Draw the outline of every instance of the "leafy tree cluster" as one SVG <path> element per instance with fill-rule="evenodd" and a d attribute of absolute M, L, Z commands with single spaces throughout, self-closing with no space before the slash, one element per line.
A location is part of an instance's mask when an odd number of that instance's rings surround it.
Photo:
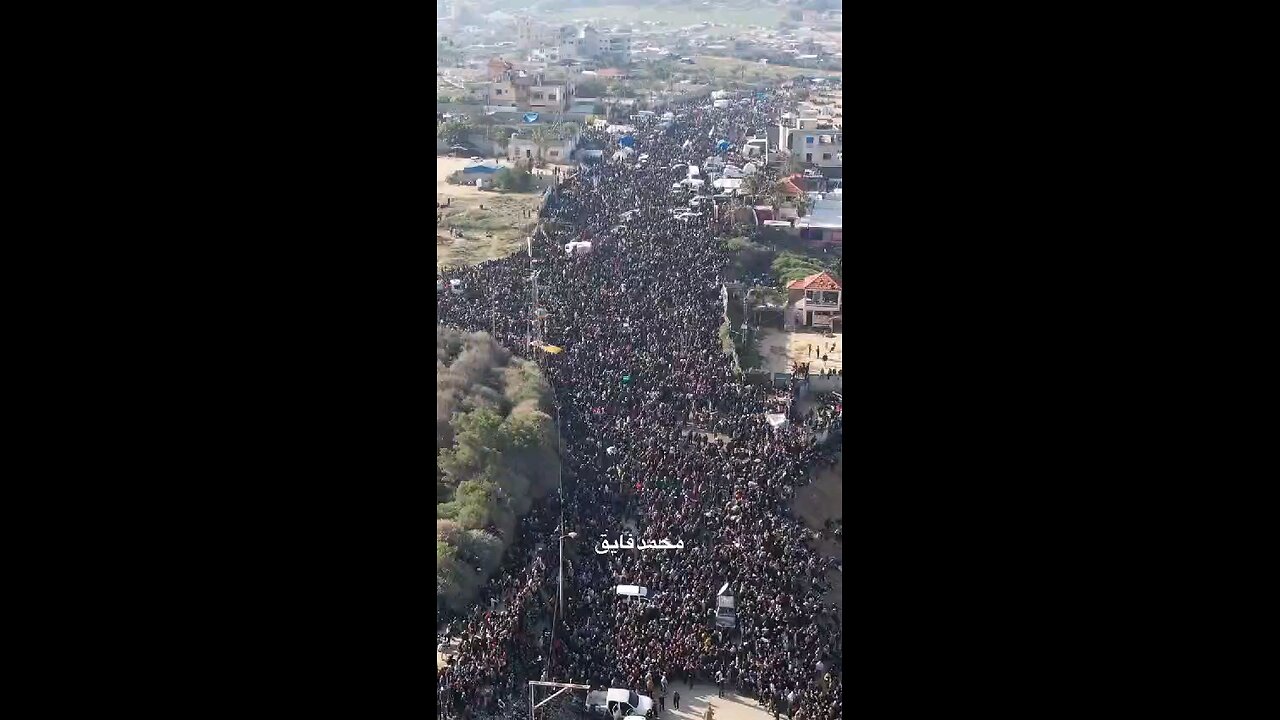
<path fill-rule="evenodd" d="M 450 610 L 461 613 L 499 567 L 518 530 L 518 521 L 536 501 L 552 491 L 558 483 L 559 460 L 548 384 L 533 363 L 516 358 L 486 333 L 465 333 L 437 326 L 437 552 L 436 567 L 438 604 Z"/>
<path fill-rule="evenodd" d="M 451 145 L 455 145 L 460 144 L 473 129 L 472 123 L 465 117 L 454 117 L 442 123 L 437 123 L 437 137 L 442 139 Z"/>
<path fill-rule="evenodd" d="M 495 185 L 502 190 L 518 192 L 526 192 L 533 189 L 534 179 L 531 173 L 523 167 L 503 168 L 495 175 Z"/>
<path fill-rule="evenodd" d="M 806 256 L 783 250 L 771 264 L 771 268 L 781 287 L 785 287 L 788 283 L 825 270 L 834 271 L 836 259 L 834 255 L 829 262 L 822 262 L 811 256 Z"/>

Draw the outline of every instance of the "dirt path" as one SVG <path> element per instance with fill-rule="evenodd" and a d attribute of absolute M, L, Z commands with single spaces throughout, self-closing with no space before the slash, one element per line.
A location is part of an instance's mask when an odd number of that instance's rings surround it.
<path fill-rule="evenodd" d="M 759 335 L 760 354 L 765 359 L 769 371 L 777 373 L 790 372 L 792 362 L 804 363 L 809 361 L 811 373 L 818 374 L 827 369 L 843 369 L 842 333 L 835 333 L 833 337 L 827 338 L 819 332 L 809 331 L 799 331 L 785 332 L 769 329 L 762 329 Z M 818 348 L 822 351 L 815 356 L 809 353 L 810 347 Z M 826 361 L 821 360 L 822 352 L 828 356 Z M 834 349 L 830 349 L 831 344 L 835 345 Z"/>

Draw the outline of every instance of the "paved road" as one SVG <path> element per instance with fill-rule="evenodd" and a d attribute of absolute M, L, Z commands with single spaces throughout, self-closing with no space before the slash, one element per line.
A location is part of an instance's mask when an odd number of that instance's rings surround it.
<path fill-rule="evenodd" d="M 666 710 L 659 715 L 660 720 L 701 720 L 708 705 L 715 709 L 715 720 L 771 720 L 772 713 L 765 711 L 756 700 L 737 696 L 727 689 L 725 698 L 718 698 L 715 684 L 696 684 L 691 691 L 686 683 L 669 683 L 667 695 Z M 681 695 L 681 706 L 679 710 L 672 709 L 672 695 L 677 689 Z"/>

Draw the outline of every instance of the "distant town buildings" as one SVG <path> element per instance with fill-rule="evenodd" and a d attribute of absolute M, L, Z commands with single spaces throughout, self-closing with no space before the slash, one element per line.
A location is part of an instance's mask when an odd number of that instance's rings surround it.
<path fill-rule="evenodd" d="M 523 50 L 540 52 L 554 60 L 597 60 L 614 62 L 625 65 L 631 62 L 633 36 L 630 30 L 621 29 L 615 32 L 602 32 L 589 25 L 579 28 L 572 25 L 549 25 L 528 17 L 521 17 L 516 22 L 516 46 Z"/>

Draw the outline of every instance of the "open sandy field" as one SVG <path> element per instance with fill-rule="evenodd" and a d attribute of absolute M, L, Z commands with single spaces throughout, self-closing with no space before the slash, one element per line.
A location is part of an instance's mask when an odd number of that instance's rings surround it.
<path fill-rule="evenodd" d="M 827 369 L 843 369 L 842 333 L 837 333 L 831 338 L 824 337 L 819 331 L 797 329 L 790 333 L 774 330 L 762 329 L 759 335 L 760 353 L 767 363 L 767 369 L 771 372 L 791 372 L 791 362 L 810 362 L 810 374 L 819 374 Z M 819 346 L 828 358 L 825 362 L 820 359 L 821 353 L 815 353 L 816 357 L 808 355 L 808 345 Z M 834 342 L 834 350 L 829 349 Z"/>
<path fill-rule="evenodd" d="M 470 161 L 464 158 L 437 157 L 437 204 L 444 204 L 449 198 L 449 207 L 436 210 L 442 217 L 436 226 L 437 246 L 437 267 L 477 263 L 507 256 L 524 248 L 526 238 L 534 228 L 542 190 L 551 180 L 542 173 L 537 173 L 541 182 L 536 191 L 528 193 L 503 193 L 479 190 L 472 186 L 448 185 L 445 180 L 448 175 L 465 167 Z M 450 237 L 449 227 L 461 228 L 463 238 Z"/>
<path fill-rule="evenodd" d="M 715 69 L 718 78 L 731 78 L 735 68 L 743 67 L 745 80 L 765 80 L 769 79 L 782 80 L 790 79 L 797 75 L 842 77 L 842 72 L 839 66 L 818 69 L 770 64 L 763 65 L 758 62 L 729 57 L 697 55 L 694 58 L 696 67 Z"/>

